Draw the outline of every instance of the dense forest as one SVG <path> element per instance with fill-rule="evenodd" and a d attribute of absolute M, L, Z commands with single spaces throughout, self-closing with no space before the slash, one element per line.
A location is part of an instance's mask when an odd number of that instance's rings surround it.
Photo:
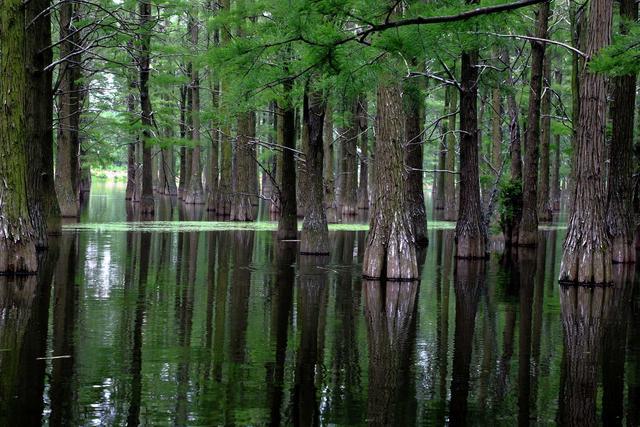
<path fill-rule="evenodd" d="M 142 220 L 152 220 L 159 198 L 174 198 L 184 205 L 203 205 L 213 216 L 230 221 L 255 221 L 260 203 L 278 220 L 277 239 L 299 241 L 299 254 L 325 255 L 330 252 L 328 223 L 346 222 L 364 211 L 370 220 L 361 271 L 364 278 L 409 281 L 419 278 L 417 253 L 428 244 L 426 198 L 432 198 L 435 218 L 455 223 L 455 257 L 481 260 L 489 254 L 490 236 L 502 236 L 507 249 L 537 246 L 539 225 L 566 213 L 567 228 L 559 277 L 562 282 L 601 284 L 612 282 L 612 264 L 635 262 L 640 206 L 636 80 L 640 64 L 640 30 L 636 0 L 276 0 L 59 0 L 0 0 L 0 273 L 8 274 L 35 273 L 38 254 L 69 218 L 77 218 L 97 173 L 107 171 L 126 178 L 126 198 Z"/>

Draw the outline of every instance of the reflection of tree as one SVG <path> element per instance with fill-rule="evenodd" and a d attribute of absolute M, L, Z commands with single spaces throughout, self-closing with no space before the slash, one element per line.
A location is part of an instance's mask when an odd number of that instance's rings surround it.
<path fill-rule="evenodd" d="M 284 368 L 286 356 L 288 329 L 293 298 L 293 287 L 295 279 L 294 263 L 297 249 L 296 245 L 288 242 L 277 242 L 277 275 L 272 292 L 271 331 L 271 342 L 275 349 L 275 361 L 267 364 L 266 369 L 267 398 L 270 411 L 270 425 L 277 426 L 281 424 L 281 409 L 284 391 Z"/>
<path fill-rule="evenodd" d="M 449 343 L 449 300 L 451 284 L 451 279 L 454 238 L 452 230 L 443 231 L 444 244 L 442 257 L 443 257 L 441 281 L 441 285 L 438 289 L 437 327 L 437 347 L 436 356 L 439 375 L 439 398 L 440 402 L 438 419 L 444 419 L 446 412 L 447 388 L 448 357 Z"/>
<path fill-rule="evenodd" d="M 635 283 L 632 294 L 633 295 L 630 305 L 631 309 L 630 318 L 631 326 L 628 330 L 628 353 L 629 353 L 627 365 L 631 371 L 627 374 L 628 382 L 627 409 L 627 425 L 634 426 L 640 425 L 640 326 L 640 288 L 640 284 Z M 636 278 L 640 278 L 640 263 L 636 263 Z"/>
<path fill-rule="evenodd" d="M 519 425 L 529 424 L 530 410 L 531 386 L 531 346 L 532 324 L 532 306 L 535 283 L 536 265 L 536 250 L 532 248 L 522 247 L 518 249 L 518 264 L 520 284 L 520 293 L 519 304 L 520 310 L 518 360 L 518 419 Z"/>
<path fill-rule="evenodd" d="M 58 254 L 55 240 L 51 239 L 49 248 L 39 262 L 38 276 L 18 277 L 0 277 L 0 426 L 32 426 L 40 425 L 43 411 L 43 397 L 46 361 L 37 359 L 45 355 L 48 327 L 48 314 L 52 275 Z"/>
<path fill-rule="evenodd" d="M 77 399 L 77 391 L 74 386 L 75 339 L 75 335 L 78 305 L 79 289 L 75 282 L 76 270 L 78 263 L 77 243 L 78 235 L 64 234 L 61 239 L 60 254 L 54 274 L 53 305 L 53 335 L 52 340 L 53 356 L 66 356 L 52 360 L 52 369 L 50 391 L 50 400 L 51 410 L 49 422 L 53 426 L 74 424 L 74 405 Z"/>
<path fill-rule="evenodd" d="M 367 414 L 369 425 L 414 425 L 416 414 L 415 390 L 410 390 L 413 381 L 410 368 L 415 345 L 416 325 L 416 304 L 419 282 L 392 282 L 364 281 L 365 314 L 367 325 L 369 353 L 369 384 Z"/>
<path fill-rule="evenodd" d="M 564 334 L 565 351 L 563 362 L 564 375 L 561 379 L 561 390 L 560 421 L 563 425 L 582 426 L 592 426 L 596 425 L 597 364 L 603 331 L 611 311 L 620 309 L 615 305 L 621 303 L 614 298 L 615 288 L 610 287 L 563 286 L 560 290 L 561 311 Z"/>
<path fill-rule="evenodd" d="M 451 397 L 449 414 L 451 425 L 466 425 L 467 405 L 469 390 L 469 384 L 470 364 L 472 352 L 472 344 L 478 300 L 484 285 L 484 261 L 461 259 L 457 259 L 454 275 L 454 284 L 456 300 L 456 320 L 454 336 L 454 345 L 453 366 L 451 386 Z"/>
<path fill-rule="evenodd" d="M 301 256 L 300 261 L 299 275 L 298 310 L 297 317 L 300 330 L 300 340 L 297 353 L 295 373 L 295 382 L 292 394 L 292 420 L 294 425 L 307 426 L 319 425 L 319 411 L 317 399 L 316 374 L 316 369 L 322 359 L 321 345 L 323 338 L 320 332 L 324 327 L 321 321 L 324 317 L 324 313 L 326 309 L 328 292 L 326 284 L 326 271 L 317 267 L 327 264 L 327 258 L 318 256 Z"/>

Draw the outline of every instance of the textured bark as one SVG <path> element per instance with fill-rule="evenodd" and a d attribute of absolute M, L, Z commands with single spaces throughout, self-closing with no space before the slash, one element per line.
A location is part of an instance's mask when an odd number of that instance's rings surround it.
<path fill-rule="evenodd" d="M 502 161 L 502 141 L 503 137 L 502 126 L 502 96 L 500 88 L 498 87 L 493 89 L 492 94 L 492 111 L 491 118 L 492 140 L 492 148 L 491 159 L 493 168 L 496 174 L 501 170 L 503 162 Z"/>
<path fill-rule="evenodd" d="M 560 208 L 561 195 L 560 182 L 560 173 L 561 153 L 560 149 L 561 143 L 561 138 L 559 134 L 554 136 L 554 146 L 553 155 L 554 155 L 551 175 L 550 190 L 551 191 L 550 200 L 552 212 L 559 212 Z M 556 80 L 560 86 L 562 83 L 562 75 L 560 71 L 556 71 Z M 558 105 L 557 112 L 558 115 L 562 114 L 562 107 Z"/>
<path fill-rule="evenodd" d="M 300 254 L 329 254 L 329 242 L 327 220 L 324 207 L 323 168 L 323 159 L 324 155 L 323 144 L 323 132 L 326 104 L 321 93 L 310 91 L 308 87 L 304 96 L 303 131 L 306 135 L 307 144 L 305 158 L 307 180 L 306 197 L 306 209 L 300 237 Z"/>
<path fill-rule="evenodd" d="M 201 205 L 205 203 L 205 196 L 202 183 L 202 163 L 201 159 L 202 147 L 200 143 L 200 127 L 201 123 L 200 116 L 200 82 L 198 66 L 192 63 L 189 67 L 191 71 L 191 82 L 190 86 L 191 96 L 191 139 L 194 146 L 191 158 L 191 172 L 189 180 L 189 186 L 184 198 L 184 204 L 192 204 Z M 190 17 L 190 27 L 191 43 L 194 54 L 197 49 L 199 34 L 199 23 L 196 17 Z"/>
<path fill-rule="evenodd" d="M 329 221 L 334 222 L 337 220 L 336 209 L 335 181 L 334 168 L 334 143 L 333 120 L 333 111 L 331 106 L 327 106 L 325 113 L 325 119 L 323 132 L 324 144 L 323 178 L 324 182 L 324 199 L 327 210 L 327 214 Z"/>
<path fill-rule="evenodd" d="M 446 172 L 436 172 L 434 178 L 434 184 L 435 196 L 433 200 L 433 210 L 440 211 L 444 210 L 445 204 L 444 200 L 445 196 L 445 180 Z M 446 146 L 448 134 L 449 132 L 447 120 L 443 120 L 440 125 L 442 134 L 437 153 L 437 170 L 442 171 L 446 169 L 446 157 L 447 153 Z M 449 102 L 451 90 L 447 89 L 445 93 L 443 116 L 447 115 L 450 107 Z M 438 212 L 438 218 L 440 217 L 440 213 Z"/>
<path fill-rule="evenodd" d="M 357 113 L 359 141 L 358 144 L 360 148 L 360 160 L 359 181 L 357 193 L 357 205 L 358 209 L 363 210 L 369 209 L 369 193 L 368 188 L 369 176 L 368 165 L 369 161 L 368 156 L 369 135 L 368 128 L 368 103 L 367 99 L 364 95 L 359 97 Z"/>
<path fill-rule="evenodd" d="M 403 120 L 402 92 L 399 84 L 383 84 L 378 87 L 377 99 L 376 138 L 375 159 L 385 159 L 385 168 L 375 168 L 370 226 L 365 247 L 363 263 L 363 276 L 367 278 L 396 280 L 414 280 L 419 277 L 413 232 L 407 209 L 405 195 L 406 170 L 404 166 L 404 152 L 406 148 Z"/>
<path fill-rule="evenodd" d="M 283 88 L 286 98 L 285 103 L 281 108 L 282 116 L 278 118 L 282 120 L 282 163 L 279 199 L 280 203 L 280 218 L 279 218 L 277 235 L 279 239 L 295 239 L 297 236 L 297 211 L 296 188 L 296 167 L 294 154 L 295 146 L 295 112 L 293 107 L 290 103 L 290 98 L 292 87 L 292 81 L 287 81 L 283 84 Z"/>
<path fill-rule="evenodd" d="M 253 221 L 255 217 L 252 200 L 256 196 L 253 192 L 252 182 L 256 173 L 256 166 L 254 154 L 252 147 L 255 137 L 255 112 L 243 112 L 238 115 L 237 124 L 237 134 L 233 180 L 233 190 L 234 194 L 231 212 L 231 220 L 238 221 Z"/>
<path fill-rule="evenodd" d="M 540 148 L 540 168 L 538 202 L 538 220 L 547 222 L 552 219 L 552 210 L 550 196 L 550 153 L 551 131 L 551 90 L 550 86 L 551 82 L 551 60 L 548 54 L 544 57 L 543 74 L 543 91 L 541 101 L 541 119 Z"/>
<path fill-rule="evenodd" d="M 29 37 L 25 37 L 25 58 L 28 82 L 26 101 L 26 118 L 27 146 L 28 186 L 28 200 L 30 216 L 37 240 L 36 247 L 48 247 L 47 235 L 60 234 L 60 211 L 55 191 L 53 160 L 53 121 L 53 109 L 52 72 L 44 69 L 52 62 L 51 35 L 51 19 L 49 13 L 41 13 L 49 7 L 49 0 L 33 0 L 25 4 L 25 21 L 31 24 Z"/>
<path fill-rule="evenodd" d="M 636 258 L 635 237 L 635 221 L 633 209 L 633 141 L 636 86 L 636 74 L 631 74 L 613 78 L 613 103 L 612 110 L 613 134 L 609 149 L 609 167 L 607 193 L 608 194 L 606 219 L 608 232 L 611 239 L 612 262 L 617 263 L 635 262 Z M 622 0 L 620 8 L 620 15 L 623 20 L 620 31 L 623 35 L 628 33 L 628 21 L 635 22 L 638 17 L 638 7 L 634 0 Z"/>
<path fill-rule="evenodd" d="M 605 191 L 602 173 L 604 162 L 607 92 L 605 76 L 586 72 L 580 86 L 580 110 L 576 151 L 573 159 L 576 180 L 572 195 L 573 203 L 565 242 L 560 274 L 560 281 L 584 283 L 608 283 L 611 279 L 611 251 L 605 223 Z M 593 0 L 590 5 L 589 27 L 586 53 L 591 57 L 595 56 L 600 49 L 609 45 L 610 41 L 612 9 L 612 2 L 605 0 Z"/>
<path fill-rule="evenodd" d="M 444 219 L 448 221 L 452 221 L 457 219 L 457 208 L 456 187 L 455 183 L 456 175 L 454 174 L 456 162 L 456 119 L 458 107 L 458 90 L 450 85 L 446 90 L 450 92 L 449 101 L 449 108 L 448 112 L 449 116 L 447 129 L 448 133 L 446 137 L 446 170 L 450 172 L 444 175 L 444 200 L 445 206 L 444 215 Z"/>
<path fill-rule="evenodd" d="M 18 0 L 5 0 L 0 9 L 0 62 L 0 105 L 2 109 L 0 118 L 0 274 L 29 273 L 37 271 L 36 246 L 37 237 L 32 226 L 28 203 L 28 181 L 27 132 L 26 101 L 28 82 L 28 72 L 24 66 L 24 49 L 26 37 L 25 18 L 22 2 Z"/>
<path fill-rule="evenodd" d="M 77 217 L 79 213 L 79 151 L 80 147 L 79 130 L 81 90 L 81 84 L 79 80 L 81 76 L 81 70 L 79 66 L 81 62 L 81 56 L 78 49 L 81 44 L 80 35 L 76 23 L 79 18 L 78 13 L 78 4 L 68 0 L 61 5 L 59 14 L 60 26 L 60 58 L 68 58 L 61 65 L 59 72 L 58 113 L 57 157 L 55 175 L 55 186 L 62 217 Z"/>
<path fill-rule="evenodd" d="M 480 199 L 478 152 L 477 84 L 478 76 L 478 70 L 476 66 L 478 59 L 478 50 L 462 53 L 460 100 L 460 170 L 459 211 L 456 226 L 456 257 L 463 258 L 484 258 L 486 254 L 486 232 L 482 215 L 482 207 Z M 468 1 L 468 3 L 475 3 L 475 1 Z"/>
<path fill-rule="evenodd" d="M 405 189 L 406 193 L 406 204 L 414 238 L 416 245 L 422 247 L 428 245 L 428 240 L 426 231 L 427 223 L 423 184 L 423 143 L 422 134 L 424 109 L 420 87 L 416 82 L 405 82 L 403 96 L 405 100 L 405 131 L 406 147 L 404 157 L 404 161 L 408 170 Z"/>
<path fill-rule="evenodd" d="M 532 246 L 537 245 L 538 227 L 538 171 L 540 148 L 540 119 L 544 57 L 545 53 L 545 44 L 533 41 L 531 45 L 531 70 L 527 127 L 525 135 L 524 171 L 523 190 L 522 218 L 519 224 L 519 231 L 517 244 L 521 246 Z M 549 2 L 540 4 L 537 15 L 536 38 L 547 38 L 550 6 Z"/>
<path fill-rule="evenodd" d="M 207 211 L 215 211 L 217 207 L 219 175 L 220 122 L 216 119 L 212 119 L 211 124 L 211 145 L 209 155 L 209 169 L 207 193 Z M 208 73 L 211 93 L 211 103 L 214 113 L 220 113 L 220 82 L 218 74 L 210 68 Z M 209 42 L 214 47 L 219 47 L 220 43 L 220 34 L 218 30 L 214 30 L 208 34 Z M 211 10 L 216 10 L 217 6 L 217 2 L 212 0 L 210 3 Z"/>
<path fill-rule="evenodd" d="M 369 360 L 369 383 L 367 407 L 367 420 L 370 425 L 378 426 L 399 425 L 416 425 L 415 388 L 412 393 L 406 390 L 412 381 L 411 365 L 415 342 L 417 318 L 417 298 L 419 283 L 415 282 L 409 284 L 391 283 L 384 286 L 379 282 L 371 281 L 363 281 Z"/>
<path fill-rule="evenodd" d="M 358 108 L 358 100 L 344 103 L 351 108 L 345 108 L 349 121 L 348 125 L 340 130 L 340 139 L 342 155 L 341 160 L 342 165 L 340 173 L 339 184 L 340 182 L 339 203 L 342 215 L 356 215 L 357 211 L 357 144 L 359 131 Z"/>
<path fill-rule="evenodd" d="M 139 70 L 139 85 L 141 108 L 141 120 L 143 128 L 142 149 L 142 189 L 140 203 L 140 210 L 142 215 L 152 215 L 154 211 L 153 176 L 153 160 L 151 154 L 151 147 L 150 143 L 152 123 L 152 111 L 151 102 L 148 84 L 150 68 L 151 20 L 151 2 L 148 0 L 139 0 L 140 25 L 142 32 L 140 47 Z"/>

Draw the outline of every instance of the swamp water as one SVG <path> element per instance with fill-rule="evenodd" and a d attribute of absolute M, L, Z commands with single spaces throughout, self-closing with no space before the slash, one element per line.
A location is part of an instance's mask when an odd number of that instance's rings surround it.
<path fill-rule="evenodd" d="M 563 229 L 552 226 L 541 230 L 541 243 L 536 250 L 521 251 L 517 260 L 507 260 L 495 252 L 487 262 L 455 261 L 452 223 L 429 222 L 430 247 L 421 255 L 421 283 L 381 283 L 363 281 L 360 275 L 366 224 L 339 225 L 330 230 L 331 255 L 327 257 L 299 257 L 295 242 L 277 243 L 273 223 L 243 224 L 199 221 L 199 210 L 184 211 L 164 200 L 159 206 L 158 223 L 127 222 L 135 217 L 126 211 L 122 186 L 96 183 L 79 224 L 67 224 L 61 237 L 43 259 L 38 277 L 0 279 L 0 425 L 304 425 L 467 425 L 566 424 L 640 424 L 640 287 L 635 270 L 616 269 L 616 285 L 608 288 L 560 288 L 557 279 Z"/>

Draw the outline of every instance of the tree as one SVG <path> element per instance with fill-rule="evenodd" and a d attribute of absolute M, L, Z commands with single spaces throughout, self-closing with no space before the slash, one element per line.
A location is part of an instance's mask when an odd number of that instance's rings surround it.
<path fill-rule="evenodd" d="M 140 40 L 139 77 L 139 88 L 141 108 L 141 120 L 143 128 L 142 135 L 142 189 L 140 203 L 141 214 L 146 215 L 152 215 L 155 209 L 154 205 L 152 160 L 151 151 L 151 146 L 152 110 L 149 88 L 150 59 L 151 39 L 151 2 L 148 0 L 139 0 L 139 9 L 141 36 Z"/>
<path fill-rule="evenodd" d="M 24 66 L 25 50 L 25 42 L 27 37 L 24 6 L 21 0 L 5 0 L 0 8 L 0 84 L 0 103 L 3 109 L 0 115 L 0 179 L 3 183 L 0 187 L 0 273 L 29 273 L 37 271 L 36 246 L 36 237 L 29 212 L 28 199 L 27 131 L 26 102 L 28 82 L 28 73 Z"/>
<path fill-rule="evenodd" d="M 616 263 L 635 262 L 636 258 L 635 237 L 635 225 L 633 207 L 633 141 L 636 87 L 636 75 L 634 72 L 613 78 L 613 103 L 612 110 L 613 132 L 609 152 L 609 157 L 606 223 L 607 230 L 611 238 L 612 261 Z M 620 11 L 621 21 L 620 31 L 623 35 L 628 33 L 630 24 L 638 20 L 638 5 L 632 0 L 622 0 L 620 4 Z"/>
<path fill-rule="evenodd" d="M 282 166 L 280 174 L 281 178 L 279 190 L 280 214 L 277 236 L 280 240 L 291 239 L 297 238 L 297 212 L 296 189 L 296 170 L 294 154 L 295 146 L 295 111 L 291 103 L 291 94 L 293 83 L 291 80 L 285 80 L 282 86 L 284 98 L 283 105 L 279 107 L 280 113 L 278 120 L 282 120 Z"/>
<path fill-rule="evenodd" d="M 550 154 L 551 132 L 551 59 L 548 53 L 545 56 L 543 64 L 543 85 L 541 99 L 541 122 L 540 145 L 540 166 L 538 204 L 537 208 L 538 212 L 538 219 L 541 221 L 551 221 L 552 217 L 552 209 L 550 197 Z"/>
<path fill-rule="evenodd" d="M 446 137 L 446 153 L 445 166 L 447 171 L 444 175 L 444 219 L 450 221 L 457 219 L 457 211 L 456 207 L 457 203 L 456 194 L 455 176 L 456 152 L 456 119 L 458 108 L 458 90 L 454 87 L 450 85 L 446 89 L 449 93 L 448 112 L 448 121 Z"/>
<path fill-rule="evenodd" d="M 369 210 L 369 205 L 368 177 L 369 173 L 368 168 L 369 157 L 368 159 L 369 141 L 368 112 L 368 102 L 366 96 L 363 95 L 359 97 L 358 102 L 357 114 L 360 154 L 359 153 L 360 166 L 359 181 L 357 193 L 357 206 L 359 210 Z"/>
<path fill-rule="evenodd" d="M 575 173 L 575 184 L 571 194 L 572 208 L 565 241 L 560 273 L 560 281 L 584 283 L 608 283 L 611 279 L 611 252 L 610 243 L 605 224 L 605 194 L 602 170 L 604 162 L 606 103 L 607 92 L 605 76 L 588 70 L 580 83 L 580 108 L 573 166 Z M 591 58 L 610 43 L 612 2 L 605 0 L 593 0 L 590 4 L 589 11 L 586 54 Z"/>
<path fill-rule="evenodd" d="M 359 101 L 357 97 L 354 99 L 344 99 L 344 105 L 345 107 L 343 111 L 345 115 L 346 125 L 340 129 L 340 138 L 342 159 L 341 160 L 339 202 L 342 215 L 347 215 L 349 216 L 357 214 L 357 186 L 358 182 L 357 163 L 357 145 L 360 130 L 358 110 L 359 110 Z"/>

